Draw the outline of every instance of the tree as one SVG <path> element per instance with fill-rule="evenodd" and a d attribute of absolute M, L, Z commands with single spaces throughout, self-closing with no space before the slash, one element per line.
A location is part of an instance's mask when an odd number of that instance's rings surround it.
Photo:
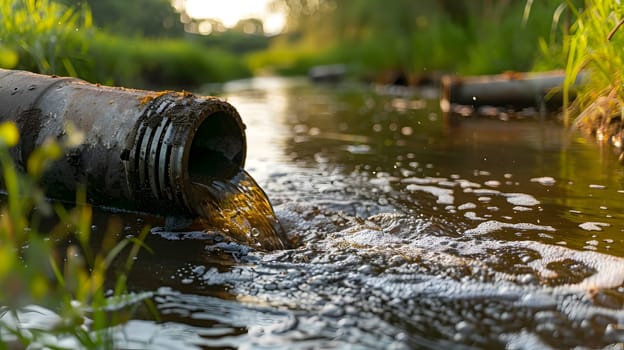
<path fill-rule="evenodd" d="M 180 36 L 184 34 L 184 29 L 179 17 L 172 5 L 170 0 L 57 0 L 68 5 L 79 7 L 86 5 L 90 7 L 95 25 L 112 33 L 127 35 L 142 35 L 148 37 L 165 37 Z"/>

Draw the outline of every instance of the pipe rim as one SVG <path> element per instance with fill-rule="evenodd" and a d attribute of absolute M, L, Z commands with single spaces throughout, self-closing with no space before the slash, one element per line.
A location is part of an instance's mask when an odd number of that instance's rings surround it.
<path fill-rule="evenodd" d="M 199 97 L 189 94 L 167 93 L 153 100 L 145 110 L 137 129 L 133 150 L 134 166 L 138 183 L 137 191 L 146 197 L 171 203 L 191 214 L 196 214 L 192 200 L 192 183 L 198 176 L 205 181 L 230 178 L 235 175 L 225 173 L 218 167 L 228 167 L 243 168 L 246 155 L 246 141 L 243 123 L 236 109 L 228 103 L 217 98 L 209 97 Z M 232 164 L 219 163 L 195 166 L 195 162 L 204 162 L 214 161 L 215 155 L 219 159 L 225 158 Z M 197 138 L 208 137 L 208 143 L 196 144 Z"/>

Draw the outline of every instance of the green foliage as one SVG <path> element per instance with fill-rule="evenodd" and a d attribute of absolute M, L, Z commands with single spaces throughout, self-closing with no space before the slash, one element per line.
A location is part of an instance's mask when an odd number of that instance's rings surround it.
<path fill-rule="evenodd" d="M 12 57 L 0 59 L 0 64 L 6 68 L 15 68 L 51 74 L 78 75 L 73 63 L 84 61 L 89 36 L 91 32 L 91 19 L 89 10 L 78 11 L 49 0 L 0 0 L 0 51 L 5 51 Z"/>
<path fill-rule="evenodd" d="M 87 7 L 91 9 L 93 16 L 93 22 L 99 28 L 111 33 L 124 36 L 167 37 L 182 36 L 184 32 L 183 26 L 179 19 L 179 15 L 175 11 L 170 0 L 58 0 L 58 1 L 75 8 L 82 8 Z"/>
<path fill-rule="evenodd" d="M 67 144 L 62 145 L 51 140 L 35 150 L 27 163 L 27 175 L 19 173 L 14 166 L 9 155 L 9 148 L 18 144 L 19 136 L 15 123 L 7 122 L 0 125 L 0 161 L 2 182 L 7 192 L 6 202 L 0 209 L 0 307 L 0 348 L 14 348 L 19 344 L 26 347 L 30 344 L 37 344 L 59 349 L 53 338 L 72 338 L 85 348 L 113 348 L 109 327 L 124 319 L 121 313 L 111 313 L 105 310 L 126 294 L 125 278 L 123 274 L 117 279 L 113 298 L 106 298 L 105 293 L 107 271 L 118 254 L 129 245 L 133 245 L 125 265 L 126 272 L 130 267 L 147 230 L 138 238 L 128 238 L 116 244 L 116 228 L 103 237 L 100 250 L 95 254 L 91 248 L 91 209 L 85 202 L 85 192 L 81 190 L 75 207 L 68 210 L 60 205 L 52 205 L 43 199 L 43 194 L 36 184 L 44 169 L 46 163 L 60 157 L 63 149 L 73 145 Z M 25 328 L 17 321 L 23 311 L 27 311 L 33 305 L 40 305 L 55 310 L 58 316 L 56 322 L 41 330 Z M 47 233 L 39 232 L 38 223 L 46 216 L 56 213 L 59 223 Z M 77 244 L 67 244 L 69 237 L 75 237 Z M 77 141 L 81 136 L 75 134 L 67 140 Z M 92 318 L 92 323 L 86 328 L 87 317 Z"/>
<path fill-rule="evenodd" d="M 264 50 L 268 48 L 271 38 L 260 34 L 248 34 L 244 32 L 235 30 L 227 30 L 223 32 L 214 32 L 209 35 L 187 34 L 186 39 L 195 44 L 207 48 L 217 48 L 235 54 L 244 54 L 256 51 Z"/>
<path fill-rule="evenodd" d="M 469 44 L 466 48 L 468 55 L 467 59 L 458 65 L 458 71 L 465 74 L 497 73 L 508 70 L 523 71 L 530 70 L 535 67 L 535 62 L 538 57 L 540 39 L 548 38 L 560 32 L 558 26 L 552 27 L 552 14 L 559 4 L 560 0 L 555 1 L 541 1 L 533 3 L 530 16 L 526 17 L 525 5 L 520 1 L 501 11 L 501 17 L 474 17 L 470 18 L 471 35 Z M 545 69 L 562 68 L 563 64 L 556 66 L 541 66 Z"/>
<path fill-rule="evenodd" d="M 219 82 L 249 76 L 250 73 L 240 57 L 217 48 L 205 48 L 187 41 L 175 39 L 156 39 L 126 38 L 99 32 L 94 37 L 93 43 L 90 47 L 89 52 L 93 60 L 91 69 L 85 69 L 82 77 L 88 81 L 134 87 L 151 87 L 186 88 L 212 82 Z"/>
<path fill-rule="evenodd" d="M 335 0 L 275 0 L 272 5 L 285 9 L 288 14 L 288 30 L 295 33 L 275 43 L 271 53 L 252 55 L 251 66 L 257 70 L 261 64 L 284 66 L 277 52 L 302 51 L 299 59 L 293 59 L 298 54 L 290 52 L 288 62 L 301 74 L 311 65 L 326 63 L 346 63 L 366 71 L 398 71 L 414 76 L 435 70 L 466 74 L 479 74 L 500 72 L 507 70 L 527 70 L 533 66 L 538 50 L 540 37 L 550 38 L 552 30 L 552 13 L 562 0 L 547 0 L 532 3 L 530 16 L 524 16 L 526 1 L 503 1 L 499 2 L 464 0 L 419 2 L 408 0 L 398 0 L 387 2 L 368 0 L 339 1 Z M 317 52 L 316 56 L 309 56 L 311 51 Z"/>
<path fill-rule="evenodd" d="M 68 7 L 52 0 L 0 0 L 0 67 L 20 69 L 48 74 L 78 76 L 89 81 L 134 87 L 188 88 L 210 82 L 219 82 L 249 76 L 250 72 L 241 57 L 218 48 L 205 46 L 212 43 L 201 40 L 169 39 L 147 39 L 141 36 L 144 31 L 158 37 L 156 30 L 165 31 L 160 23 L 155 23 L 161 27 L 150 29 L 148 24 L 159 18 L 153 11 L 169 16 L 174 12 L 169 1 L 93 1 L 94 13 L 97 20 L 106 23 L 105 28 L 115 28 L 115 32 L 127 30 L 137 36 L 111 34 L 93 27 L 89 7 L 80 1 L 63 1 L 78 7 Z M 144 2 L 151 4 L 140 11 L 129 11 Z M 245 50 L 244 43 L 236 37 L 236 49 Z M 255 45 L 266 46 L 266 42 L 258 41 Z M 152 13 L 152 17 L 140 17 Z M 120 23 L 115 22 L 112 18 L 117 18 Z M 108 6 L 107 10 L 99 9 Z"/>
<path fill-rule="evenodd" d="M 565 38 L 562 50 L 567 59 L 566 66 L 566 83 L 564 87 L 566 105 L 569 99 L 568 94 L 581 71 L 586 71 L 588 76 L 587 80 L 579 89 L 575 103 L 582 111 L 602 97 L 619 100 L 619 106 L 624 105 L 624 53 L 621 48 L 624 44 L 624 32 L 617 26 L 624 16 L 624 7 L 616 0 L 586 0 L 584 9 L 578 7 L 569 0 L 567 2 L 576 19 L 569 36 Z M 569 116 L 566 114 L 566 124 L 569 124 Z"/>

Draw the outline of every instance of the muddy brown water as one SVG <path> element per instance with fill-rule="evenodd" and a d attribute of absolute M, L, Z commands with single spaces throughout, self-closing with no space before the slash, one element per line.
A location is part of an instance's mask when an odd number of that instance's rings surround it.
<path fill-rule="evenodd" d="M 299 239 L 297 248 L 262 253 L 249 245 L 230 242 L 218 228 L 204 232 L 167 232 L 159 219 L 139 215 L 121 214 L 127 234 L 136 234 L 145 223 L 154 225 L 146 242 L 155 254 L 141 253 L 130 276 L 130 288 L 153 299 L 161 319 L 157 323 L 149 314 L 140 312 L 116 336 L 121 347 L 153 349 L 215 349 L 220 348 L 277 349 L 347 348 L 351 349 L 478 348 L 496 349 L 601 348 L 624 341 L 624 236 L 623 227 L 624 172 L 613 150 L 563 130 L 555 121 L 530 119 L 506 121 L 482 118 L 462 119 L 448 124 L 442 117 L 436 100 L 423 97 L 420 93 L 351 86 L 316 86 L 297 79 L 260 78 L 226 84 L 218 93 L 237 108 L 246 123 L 249 147 L 246 169 L 266 192 L 287 235 Z M 112 214 L 98 211 L 95 225 L 103 225 Z"/>
<path fill-rule="evenodd" d="M 195 181 L 191 183 L 192 188 L 190 192 L 191 202 L 199 216 L 190 228 L 222 234 L 235 242 L 244 244 L 259 250 L 269 251 L 292 248 L 291 239 L 287 236 L 276 215 L 266 194 L 250 175 L 243 169 L 241 169 L 228 180 L 214 180 L 210 179 Z"/>

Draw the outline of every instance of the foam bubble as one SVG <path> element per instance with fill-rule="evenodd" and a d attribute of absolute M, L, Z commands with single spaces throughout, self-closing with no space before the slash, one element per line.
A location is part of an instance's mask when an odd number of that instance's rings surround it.
<path fill-rule="evenodd" d="M 371 147 L 368 145 L 361 144 L 363 145 L 349 145 L 345 147 L 346 150 L 351 153 L 356 154 L 367 154 L 371 152 Z"/>
<path fill-rule="evenodd" d="M 405 178 L 400 181 L 404 183 L 415 184 L 423 185 L 434 184 L 438 184 L 436 183 L 447 181 L 447 179 L 446 178 L 426 177 L 413 177 L 409 178 Z"/>
<path fill-rule="evenodd" d="M 461 188 L 480 188 L 481 186 L 480 184 L 463 179 L 458 179 L 457 181 L 459 184 Z"/>
<path fill-rule="evenodd" d="M 522 206 L 514 206 L 513 209 L 515 211 L 530 211 L 533 209 L 528 207 Z"/>
<path fill-rule="evenodd" d="M 545 186 L 551 186 L 555 184 L 556 182 L 556 180 L 554 178 L 545 176 L 547 177 L 543 177 L 531 178 L 530 180 L 531 182 L 535 182 Z"/>
<path fill-rule="evenodd" d="M 508 194 L 504 194 L 504 195 L 509 203 L 513 205 L 520 206 L 534 206 L 540 204 L 540 202 L 532 196 L 527 194 L 519 193 L 506 193 Z"/>
<path fill-rule="evenodd" d="M 466 210 L 475 209 L 477 207 L 476 204 L 475 204 L 471 202 L 467 202 L 467 203 L 462 204 L 456 208 L 459 210 Z"/>
<path fill-rule="evenodd" d="M 621 286 L 624 282 L 624 258 L 617 257 L 593 251 L 578 251 L 564 246 L 548 244 L 534 241 L 515 241 L 511 242 L 482 240 L 478 242 L 473 241 L 459 241 L 454 243 L 454 247 L 461 256 L 470 256 L 484 254 L 490 256 L 492 251 L 500 251 L 525 249 L 537 253 L 526 265 L 545 278 L 557 277 L 557 273 L 550 269 L 553 263 L 565 261 L 572 261 L 580 263 L 593 272 L 578 283 L 570 283 L 551 288 L 552 291 L 585 293 L 591 289 L 606 289 Z M 430 235 L 413 241 L 412 245 L 435 251 L 445 250 L 448 243 L 445 238 Z M 489 221 L 479 224 L 479 233 L 490 232 L 515 225 Z M 499 273 L 500 280 L 515 279 L 512 275 L 505 273 Z M 536 227 L 540 226 L 529 224 L 525 224 L 512 228 L 517 229 Z M 543 225 L 542 229 L 549 231 L 553 229 Z M 543 291 L 551 290 L 543 287 Z"/>
<path fill-rule="evenodd" d="M 501 193 L 500 191 L 491 189 L 476 189 L 472 192 L 475 193 L 477 195 L 500 195 Z"/>
<path fill-rule="evenodd" d="M 483 183 L 487 186 L 492 187 L 499 187 L 501 184 L 501 182 L 496 180 L 490 180 Z"/>
<path fill-rule="evenodd" d="M 437 197 L 437 203 L 442 204 L 453 204 L 454 200 L 453 191 L 454 190 L 441 188 L 433 186 L 426 186 L 414 184 L 410 184 L 406 186 L 406 189 L 413 192 L 418 191 L 425 192 L 433 195 Z"/>
<path fill-rule="evenodd" d="M 507 343 L 505 348 L 509 350 L 532 349 L 542 349 L 546 350 L 554 348 L 549 345 L 541 340 L 536 334 L 532 334 L 527 332 L 523 330 L 522 332 L 515 334 L 505 334 L 500 337 Z"/>
<path fill-rule="evenodd" d="M 389 244 L 396 243 L 400 243 L 403 241 L 401 239 L 393 235 L 385 233 L 381 230 L 375 229 L 362 229 L 344 236 L 350 242 L 358 245 L 375 246 L 383 246 Z"/>
<path fill-rule="evenodd" d="M 465 232 L 466 235 L 482 235 L 494 232 L 499 230 L 508 228 L 513 229 L 524 231 L 530 230 L 547 231 L 553 232 L 557 230 L 551 226 L 539 225 L 528 223 L 506 223 L 494 220 L 490 220 L 479 224 L 476 228 L 470 229 Z"/>
<path fill-rule="evenodd" d="M 602 227 L 606 227 L 611 226 L 607 223 L 599 222 L 586 222 L 578 225 L 581 229 L 588 231 L 602 231 Z"/>
<path fill-rule="evenodd" d="M 579 283 L 565 286 L 568 288 L 586 290 L 589 288 L 611 288 L 619 286 L 624 282 L 624 259 L 592 251 L 577 251 L 565 247 L 545 244 L 531 241 L 521 241 L 514 244 L 535 250 L 539 252 L 542 257 L 529 263 L 529 266 L 541 271 L 546 271 L 551 263 L 565 260 L 567 259 L 580 262 L 596 272 Z"/>
<path fill-rule="evenodd" d="M 477 221 L 481 221 L 486 220 L 485 218 L 477 216 L 476 212 L 468 211 L 464 214 L 465 217 L 471 220 Z"/>

